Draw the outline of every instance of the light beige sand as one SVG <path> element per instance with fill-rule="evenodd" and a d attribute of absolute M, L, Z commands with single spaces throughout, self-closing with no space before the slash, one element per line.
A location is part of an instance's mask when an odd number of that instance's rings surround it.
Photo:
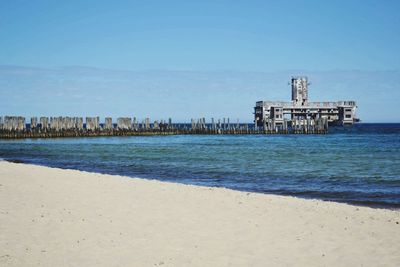
<path fill-rule="evenodd" d="M 225 189 L 191 186 L 153 181 L 20 164 L 0 162 L 0 266 L 199 266 L 400 266 L 400 211 L 359 207 L 343 204 L 234 191 Z"/>

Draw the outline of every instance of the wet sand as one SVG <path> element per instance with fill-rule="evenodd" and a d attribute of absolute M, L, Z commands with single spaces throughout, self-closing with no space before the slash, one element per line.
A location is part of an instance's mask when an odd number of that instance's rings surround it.
<path fill-rule="evenodd" d="M 347 204 L 235 191 L 221 188 L 202 187 L 61 169 L 4 162 L 0 163 L 0 266 L 245 266 L 400 266 L 400 211 L 353 206 Z"/>

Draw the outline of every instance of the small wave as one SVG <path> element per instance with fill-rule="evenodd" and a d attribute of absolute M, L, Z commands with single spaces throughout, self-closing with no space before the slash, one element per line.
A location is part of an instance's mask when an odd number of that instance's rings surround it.
<path fill-rule="evenodd" d="M 6 159 L 8 160 L 3 160 L 5 161 L 13 163 L 26 163 L 24 161 L 16 159 Z"/>

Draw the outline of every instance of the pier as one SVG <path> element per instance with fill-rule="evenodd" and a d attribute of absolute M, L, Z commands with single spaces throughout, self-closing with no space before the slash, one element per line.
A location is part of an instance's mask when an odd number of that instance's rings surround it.
<path fill-rule="evenodd" d="M 308 87 L 310 84 L 307 77 L 292 77 L 291 81 L 292 97 L 292 102 L 274 101 L 257 101 L 254 110 L 255 122 L 258 127 L 269 128 L 275 128 L 284 129 L 288 119 L 294 124 L 294 128 L 301 131 L 305 130 L 308 131 L 313 130 L 316 123 L 321 123 L 328 127 L 324 124 L 345 126 L 346 125 L 351 125 L 359 121 L 355 113 L 357 107 L 355 101 L 318 102 L 308 102 Z"/>
<path fill-rule="evenodd" d="M 212 119 L 206 123 L 206 118 L 192 119 L 190 123 L 172 123 L 172 119 L 164 120 L 150 122 L 150 118 L 146 118 L 140 121 L 136 118 L 124 117 L 117 118 L 116 124 L 111 117 L 106 117 L 101 123 L 99 117 L 86 117 L 85 120 L 81 117 L 39 117 L 32 117 L 29 124 L 25 117 L 17 116 L 2 116 L 0 119 L 0 139 L 41 138 L 76 137 L 103 136 L 168 135 L 199 134 L 324 134 L 328 132 L 328 128 L 327 121 L 323 119 L 315 120 L 304 120 L 284 121 L 284 127 L 276 128 L 272 122 L 266 122 L 266 127 L 259 127 L 255 124 L 234 122 L 228 118 L 218 119 Z"/>
<path fill-rule="evenodd" d="M 355 115 L 356 106 L 356 101 L 319 102 L 308 102 L 308 87 L 309 83 L 307 77 L 292 77 L 291 81 L 292 93 L 292 102 L 272 101 L 257 101 L 254 110 L 254 123 L 244 123 L 234 122 L 228 118 L 216 119 L 212 118 L 207 123 L 205 118 L 191 119 L 190 123 L 173 123 L 171 118 L 152 121 L 148 117 L 140 120 L 135 117 L 119 117 L 114 122 L 112 117 L 106 117 L 101 123 L 99 117 L 75 117 L 31 117 L 29 124 L 24 116 L 0 116 L 0 139 L 35 138 L 77 137 L 98 136 L 170 135 L 197 134 L 327 134 L 329 125 L 351 125 L 359 120 Z"/>

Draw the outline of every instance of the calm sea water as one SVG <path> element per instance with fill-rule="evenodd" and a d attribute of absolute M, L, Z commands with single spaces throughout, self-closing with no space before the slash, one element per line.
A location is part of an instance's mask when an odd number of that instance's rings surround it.
<path fill-rule="evenodd" d="M 191 184 L 232 188 L 239 190 L 297 196 L 377 206 L 400 207 L 400 124 L 359 124 L 349 128 L 330 129 L 331 133 L 327 135 L 225 135 L 198 135 L 134 137 L 77 138 L 0 141 L 0 158 L 7 160 L 17 161 L 55 167 L 147 178 Z"/>

